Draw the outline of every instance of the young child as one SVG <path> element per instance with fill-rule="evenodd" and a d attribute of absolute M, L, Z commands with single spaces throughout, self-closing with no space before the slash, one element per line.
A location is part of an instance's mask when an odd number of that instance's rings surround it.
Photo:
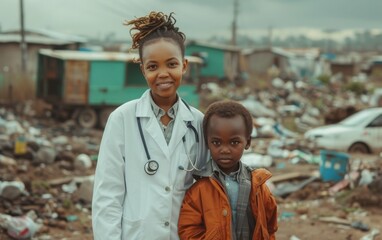
<path fill-rule="evenodd" d="M 250 147 L 253 124 L 251 115 L 241 104 L 231 101 L 220 101 L 210 105 L 205 114 L 203 125 L 204 134 L 212 159 L 205 171 L 198 173 L 197 182 L 186 192 L 181 209 L 178 226 L 180 239 L 222 239 L 226 240 L 233 239 L 239 240 L 248 239 L 275 239 L 275 233 L 277 229 L 277 207 L 276 202 L 265 183 L 272 175 L 265 169 L 252 170 L 240 162 L 244 150 Z"/>
<path fill-rule="evenodd" d="M 132 26 L 132 48 L 138 48 L 142 72 L 150 88 L 139 99 L 128 102 L 119 107 L 110 115 L 104 131 L 101 143 L 95 176 L 92 210 L 92 216 L 94 239 L 108 240 L 115 239 L 178 239 L 177 223 L 181 204 L 186 190 L 193 183 L 192 170 L 197 169 L 205 164 L 209 157 L 202 132 L 202 125 L 203 113 L 183 102 L 177 92 L 188 63 L 184 56 L 185 52 L 185 35 L 175 27 L 175 20 L 172 14 L 166 15 L 160 12 L 151 12 L 149 15 L 126 22 Z"/>

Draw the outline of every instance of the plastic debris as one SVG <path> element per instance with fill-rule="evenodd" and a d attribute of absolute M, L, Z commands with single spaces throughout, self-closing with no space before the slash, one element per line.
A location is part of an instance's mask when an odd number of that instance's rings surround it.
<path fill-rule="evenodd" d="M 17 181 L 4 182 L 0 181 L 0 196 L 8 200 L 12 200 L 17 198 L 18 197 L 23 194 L 28 196 L 28 192 L 25 190 L 25 186 L 23 182 Z"/>
<path fill-rule="evenodd" d="M 19 217 L 15 217 L 8 215 L 4 214 L 0 214 L 0 226 L 6 229 L 7 229 L 7 233 L 13 238 L 18 239 L 29 239 L 33 237 L 36 232 L 40 229 L 42 225 L 35 223 L 31 218 L 27 216 Z"/>
<path fill-rule="evenodd" d="M 255 153 L 246 153 L 248 154 L 243 154 L 241 161 L 247 165 L 251 167 L 259 168 L 260 167 L 269 167 L 272 165 L 273 161 L 272 157 L 267 155 L 263 155 Z"/>
<path fill-rule="evenodd" d="M 380 234 L 380 230 L 376 229 L 372 229 L 372 231 L 368 234 L 362 237 L 360 240 L 373 240 L 375 237 L 376 236 Z"/>
<path fill-rule="evenodd" d="M 89 169 L 92 165 L 92 161 L 90 157 L 86 154 L 79 154 L 75 159 L 74 161 L 74 165 L 76 169 L 81 170 Z"/>

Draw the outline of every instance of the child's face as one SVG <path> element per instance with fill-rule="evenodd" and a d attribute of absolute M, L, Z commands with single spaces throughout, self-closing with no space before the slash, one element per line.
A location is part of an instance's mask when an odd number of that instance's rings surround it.
<path fill-rule="evenodd" d="M 175 101 L 176 97 L 176 91 L 180 84 L 183 75 L 187 68 L 187 60 L 183 59 L 180 47 L 174 42 L 169 40 L 159 39 L 145 44 L 142 49 L 142 59 L 141 69 L 151 90 L 152 95 L 154 100 L 157 104 L 168 100 Z"/>
<path fill-rule="evenodd" d="M 208 145 L 212 158 L 217 164 L 220 168 L 223 171 L 227 174 L 234 171 L 238 170 L 240 160 L 243 153 L 244 149 L 248 149 L 250 145 L 250 138 L 246 137 L 246 131 L 244 119 L 241 115 L 237 115 L 231 118 L 226 118 L 220 117 L 216 115 L 212 115 L 209 121 L 207 131 L 207 137 Z"/>

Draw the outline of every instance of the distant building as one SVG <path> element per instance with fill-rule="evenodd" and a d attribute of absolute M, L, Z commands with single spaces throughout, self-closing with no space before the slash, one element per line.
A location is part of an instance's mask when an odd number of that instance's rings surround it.
<path fill-rule="evenodd" d="M 332 74 L 334 75 L 341 74 L 343 82 L 344 81 L 348 81 L 352 76 L 356 75 L 359 71 L 359 67 L 356 63 L 352 62 L 331 62 L 330 65 L 330 69 Z"/>
<path fill-rule="evenodd" d="M 372 57 L 369 62 L 370 70 L 370 75 L 372 78 L 373 79 L 377 81 L 381 81 L 382 79 L 382 55 L 378 55 L 373 57 Z"/>
<path fill-rule="evenodd" d="M 293 54 L 287 52 L 279 48 L 265 48 L 263 49 L 250 49 L 243 51 L 243 69 L 250 74 L 260 75 L 263 74 L 267 74 L 270 68 L 275 67 L 280 71 L 280 76 L 288 76 L 290 67 L 289 58 L 293 57 Z"/>
<path fill-rule="evenodd" d="M 314 73 L 317 60 L 319 56 L 319 52 L 318 49 L 285 49 L 274 47 L 270 47 L 272 48 L 250 49 L 243 50 L 242 55 L 242 69 L 249 74 L 251 80 L 252 79 L 266 81 L 270 80 L 271 78 L 278 77 L 284 80 L 291 80 L 295 81 L 310 78 Z"/>
<path fill-rule="evenodd" d="M 21 66 L 22 64 L 21 50 L 20 46 L 21 42 L 21 37 L 20 30 L 6 31 L 0 32 L 0 99 L 6 99 L 11 97 L 15 100 L 21 100 L 35 97 L 35 83 L 37 75 L 38 51 L 43 48 L 62 50 L 66 49 L 71 50 L 75 50 L 79 48 L 81 44 L 85 43 L 87 40 L 82 37 L 74 36 L 55 32 L 47 30 L 26 29 L 25 34 L 25 39 L 27 46 L 27 60 L 26 65 L 27 69 L 26 76 L 22 76 Z"/>
<path fill-rule="evenodd" d="M 203 58 L 204 62 L 204 66 L 201 70 L 200 76 L 203 82 L 210 81 L 217 81 L 221 79 L 226 79 L 230 81 L 234 81 L 235 77 L 240 76 L 240 60 L 241 50 L 239 47 L 228 45 L 222 45 L 207 43 L 196 41 L 191 41 L 186 44 L 186 54 Z"/>

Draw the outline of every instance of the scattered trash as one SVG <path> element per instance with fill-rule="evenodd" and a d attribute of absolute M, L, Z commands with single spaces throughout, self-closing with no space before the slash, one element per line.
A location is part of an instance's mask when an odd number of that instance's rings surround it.
<path fill-rule="evenodd" d="M 284 145 L 283 141 L 275 139 L 276 140 L 273 140 L 269 143 L 267 151 L 267 154 L 275 158 L 285 158 L 289 157 L 291 153 L 290 152 L 289 150 L 283 148 L 284 146 Z"/>
<path fill-rule="evenodd" d="M 0 181 L 0 196 L 8 200 L 13 200 L 24 194 L 24 195 L 28 195 L 27 191 L 25 190 L 25 186 L 23 182 L 18 181 L 4 182 Z"/>
<path fill-rule="evenodd" d="M 54 162 L 57 154 L 55 150 L 53 148 L 49 147 L 41 147 L 38 151 L 36 155 L 36 162 L 49 164 Z"/>
<path fill-rule="evenodd" d="M 16 139 L 14 149 L 14 153 L 17 155 L 22 155 L 26 153 L 27 151 L 27 145 L 26 140 L 24 135 L 19 135 Z"/>
<path fill-rule="evenodd" d="M 296 183 L 288 182 L 284 182 L 276 185 L 276 187 L 273 192 L 274 195 L 277 196 L 284 197 L 289 194 L 296 191 L 301 189 L 310 183 L 316 180 L 318 178 L 314 176 L 312 176 L 312 177 Z"/>
<path fill-rule="evenodd" d="M 292 235 L 289 240 L 300 240 L 300 238 L 299 238 L 294 235 Z"/>
<path fill-rule="evenodd" d="M 66 215 L 66 219 L 68 222 L 72 222 L 78 220 L 78 216 L 74 215 L 68 215 L 67 217 Z"/>
<path fill-rule="evenodd" d="M 320 217 L 319 220 L 323 222 L 339 224 L 349 226 L 353 228 L 358 229 L 362 231 L 369 231 L 369 227 L 365 224 L 360 221 L 351 221 L 344 219 L 336 217 Z"/>
<path fill-rule="evenodd" d="M 75 169 L 81 170 L 85 170 L 90 168 L 92 165 L 92 161 L 90 157 L 86 154 L 80 154 L 75 158 L 74 165 Z"/>
<path fill-rule="evenodd" d="M 0 165 L 8 166 L 12 166 L 16 165 L 16 161 L 13 159 L 9 157 L 4 156 L 0 154 Z"/>
<path fill-rule="evenodd" d="M 365 185 L 369 185 L 372 181 L 373 183 L 374 176 L 375 178 L 375 173 L 369 172 L 371 171 L 367 169 L 363 169 L 361 173 L 361 179 L 359 181 L 359 185 L 361 186 Z"/>
<path fill-rule="evenodd" d="M 9 215 L 3 214 L 0 213 L 0 226 L 8 230 L 7 231 L 7 232 L 12 238 L 17 239 L 28 239 L 32 238 L 39 229 L 40 229 L 41 225 L 34 222 L 31 218 L 27 216 L 19 217 L 14 217 Z"/>
<path fill-rule="evenodd" d="M 337 182 L 343 179 L 348 170 L 349 158 L 349 154 L 333 151 L 326 150 L 322 150 L 320 151 L 321 159 L 320 169 L 321 179 L 324 181 L 330 181 Z"/>
<path fill-rule="evenodd" d="M 63 184 L 62 186 L 62 190 L 67 193 L 74 193 L 77 189 L 77 185 L 75 181 L 72 181 L 68 184 Z"/>
<path fill-rule="evenodd" d="M 359 175 L 359 173 L 357 172 L 352 172 L 350 173 L 345 175 L 345 178 L 329 188 L 328 190 L 331 195 L 332 195 L 347 187 L 351 185 L 351 183 L 357 179 L 358 179 Z"/>
<path fill-rule="evenodd" d="M 263 155 L 255 153 L 246 153 L 245 155 L 244 153 L 241 159 L 242 162 L 251 167 L 257 168 L 264 167 L 266 168 L 271 166 L 273 162 L 272 157 L 267 155 Z"/>
<path fill-rule="evenodd" d="M 380 230 L 376 229 L 372 229 L 370 233 L 360 238 L 362 239 L 359 240 L 373 240 L 376 236 L 380 234 Z"/>

